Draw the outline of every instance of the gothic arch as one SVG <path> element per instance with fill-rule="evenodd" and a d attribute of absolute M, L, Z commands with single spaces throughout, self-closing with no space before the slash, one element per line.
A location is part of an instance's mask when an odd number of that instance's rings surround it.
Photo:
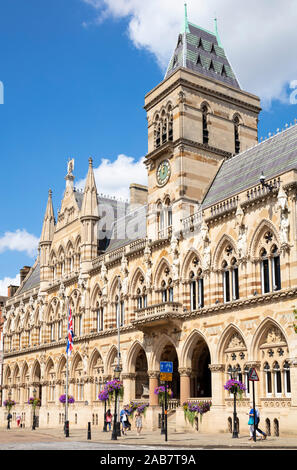
<path fill-rule="evenodd" d="M 153 352 L 150 356 L 148 366 L 149 370 L 159 370 L 159 365 L 161 356 L 163 351 L 167 344 L 171 344 L 175 349 L 177 354 L 177 346 L 169 335 L 163 333 L 161 337 L 159 339 Z"/>
<path fill-rule="evenodd" d="M 98 348 L 95 348 L 92 352 L 90 356 L 88 368 L 88 375 L 92 376 L 93 369 L 95 365 L 98 361 L 99 359 L 100 365 L 103 369 L 103 374 L 104 372 L 104 365 L 103 361 L 102 356 L 99 351 Z"/>
<path fill-rule="evenodd" d="M 92 290 L 90 297 L 90 304 L 91 308 L 96 308 L 96 301 L 98 297 L 102 291 L 98 282 L 96 282 L 96 283 Z"/>
<path fill-rule="evenodd" d="M 129 373 L 131 372 L 135 372 L 136 360 L 138 353 L 142 350 L 146 353 L 143 344 L 140 343 L 140 341 L 136 340 L 132 345 L 128 351 L 127 353 L 125 367 L 125 371 L 126 369 Z"/>
<path fill-rule="evenodd" d="M 57 378 L 62 379 L 62 372 L 64 368 L 65 366 L 66 368 L 66 355 L 64 354 L 62 354 L 59 359 L 57 363 L 57 368 L 56 366 L 57 374 Z"/>
<path fill-rule="evenodd" d="M 225 248 L 229 245 L 231 245 L 234 251 L 234 253 L 237 257 L 237 253 L 236 244 L 234 240 L 230 235 L 224 234 L 221 238 L 216 247 L 213 258 L 213 266 L 215 270 L 217 270 L 221 268 L 220 262 Z"/>
<path fill-rule="evenodd" d="M 106 358 L 104 368 L 107 374 L 112 375 L 114 371 L 112 367 L 117 357 L 118 351 L 117 347 L 114 344 L 109 351 Z"/>
<path fill-rule="evenodd" d="M 41 368 L 40 363 L 36 358 L 32 366 L 31 373 L 31 382 L 39 382 L 41 379 Z"/>
<path fill-rule="evenodd" d="M 53 368 L 55 373 L 56 373 L 56 370 L 54 362 L 52 358 L 50 357 L 49 357 L 46 362 L 45 369 L 45 373 L 44 371 L 45 377 L 46 378 L 48 378 L 49 371 Z"/>
<path fill-rule="evenodd" d="M 238 338 L 238 343 L 242 342 L 242 348 L 248 349 L 247 348 L 246 341 L 244 340 L 244 336 L 242 332 L 239 328 L 239 327 L 232 323 L 231 322 L 225 329 L 221 335 L 218 342 L 216 353 L 217 361 L 220 363 L 225 363 L 224 356 L 225 351 L 233 336 Z"/>
<path fill-rule="evenodd" d="M 184 280 L 188 279 L 189 272 L 190 270 L 190 265 L 192 261 L 196 258 L 198 259 L 200 264 L 201 264 L 201 258 L 198 252 L 195 248 L 190 248 L 185 257 L 182 264 L 181 271 L 181 276 L 182 280 Z"/>
<path fill-rule="evenodd" d="M 253 234 L 251 240 L 249 247 L 249 254 L 252 259 L 254 259 L 259 257 L 259 253 L 261 246 L 261 238 L 264 236 L 265 232 L 270 231 L 272 232 L 275 238 L 278 245 L 280 244 L 280 243 L 277 230 L 273 223 L 267 219 L 263 219 L 258 225 Z"/>
<path fill-rule="evenodd" d="M 210 349 L 206 340 L 205 336 L 199 331 L 195 329 L 190 334 L 187 338 L 183 346 L 181 353 L 180 367 L 187 368 L 191 367 L 191 363 L 193 352 L 197 344 L 197 339 L 198 341 L 200 340 L 204 342 L 208 348 L 210 351 Z"/>
<path fill-rule="evenodd" d="M 78 352 L 77 351 L 74 355 L 71 365 L 71 369 L 70 373 L 71 377 L 74 377 L 76 369 L 80 362 L 82 362 L 82 357 L 80 353 Z"/>
<path fill-rule="evenodd" d="M 286 344 L 288 348 L 288 341 L 287 336 L 281 325 L 272 318 L 267 316 L 260 324 L 257 329 L 253 337 L 250 350 L 251 352 L 251 360 L 256 360 L 260 345 L 263 344 L 265 336 L 266 336 L 271 328 L 275 328 L 279 332 L 281 340 L 280 343 Z M 279 344 L 276 339 L 275 344 Z M 273 340 L 271 344 L 273 345 Z"/>
<path fill-rule="evenodd" d="M 160 287 L 161 278 L 164 271 L 167 267 L 171 272 L 170 268 L 170 264 L 168 260 L 164 257 L 162 257 L 158 264 L 153 276 L 153 284 L 154 288 Z"/>
<path fill-rule="evenodd" d="M 136 295 L 136 290 L 138 282 L 140 282 L 141 278 L 145 279 L 145 274 L 141 267 L 137 267 L 134 272 L 131 278 L 130 285 L 130 290 L 129 288 L 130 294 L 131 296 Z"/>

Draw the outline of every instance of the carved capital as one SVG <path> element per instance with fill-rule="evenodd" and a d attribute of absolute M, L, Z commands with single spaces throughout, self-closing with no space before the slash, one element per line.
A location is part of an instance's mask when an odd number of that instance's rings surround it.
<path fill-rule="evenodd" d="M 179 368 L 178 370 L 181 377 L 190 377 L 191 375 L 192 370 L 189 368 Z"/>
<path fill-rule="evenodd" d="M 121 376 L 122 380 L 130 379 L 131 380 L 135 380 L 136 378 L 136 373 L 123 373 Z"/>
<path fill-rule="evenodd" d="M 159 378 L 160 372 L 158 371 L 148 371 L 148 375 L 149 379 L 155 378 Z"/>
<path fill-rule="evenodd" d="M 225 364 L 209 364 L 208 366 L 212 373 L 213 372 L 224 372 L 226 367 Z"/>

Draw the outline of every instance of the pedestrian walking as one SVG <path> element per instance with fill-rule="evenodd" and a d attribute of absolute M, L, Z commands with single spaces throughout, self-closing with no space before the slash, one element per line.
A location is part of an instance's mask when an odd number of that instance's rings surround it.
<path fill-rule="evenodd" d="M 112 410 L 108 409 L 105 416 L 105 421 L 109 428 L 108 430 L 111 431 L 112 416 L 111 411 Z"/>
<path fill-rule="evenodd" d="M 129 420 L 128 422 L 128 417 L 127 406 L 124 406 L 124 409 L 121 410 L 120 415 L 120 421 L 122 425 L 122 434 L 125 435 L 126 435 L 126 432 L 130 425 Z"/>
<path fill-rule="evenodd" d="M 256 407 L 255 412 L 256 412 L 255 417 L 256 415 L 255 423 L 256 431 L 262 435 L 263 436 L 262 440 L 265 440 L 267 438 L 267 434 L 259 428 L 260 416 L 259 410 Z"/>
<path fill-rule="evenodd" d="M 137 410 L 135 417 L 135 423 L 138 437 L 140 435 L 142 428 L 142 417 L 140 412 L 138 411 Z"/>
<path fill-rule="evenodd" d="M 254 425 L 255 427 L 256 432 L 256 436 L 261 436 L 260 432 L 258 431 L 256 426 L 255 425 L 255 420 L 256 413 L 254 409 L 252 408 L 251 408 L 248 414 L 249 415 L 249 419 L 248 423 L 250 431 L 250 436 L 249 440 L 251 440 L 253 439 L 254 431 Z M 257 418 L 256 419 L 257 421 Z"/>

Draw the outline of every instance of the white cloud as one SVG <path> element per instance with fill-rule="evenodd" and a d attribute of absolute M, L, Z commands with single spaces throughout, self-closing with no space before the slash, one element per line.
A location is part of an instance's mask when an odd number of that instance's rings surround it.
<path fill-rule="evenodd" d="M 116 160 L 112 161 L 105 158 L 102 159 L 100 165 L 96 168 L 94 168 L 94 174 L 98 193 L 111 196 L 116 196 L 117 198 L 128 199 L 129 197 L 129 187 L 131 183 L 135 183 L 147 185 L 147 172 L 143 162 L 144 162 L 144 158 L 137 160 L 122 154 L 119 154 Z M 78 181 L 75 186 L 79 189 L 84 189 L 86 178 Z"/>
<path fill-rule="evenodd" d="M 297 9 L 295 0 L 252 0 L 246 2 L 235 0 L 208 0 L 187 0 L 188 8 L 188 17 L 190 21 L 212 31 L 214 30 L 213 17 L 217 16 L 220 36 L 223 45 L 244 90 L 254 93 L 260 96 L 266 106 L 274 99 L 289 102 L 289 98 L 284 91 L 286 84 L 297 78 L 295 45 L 297 41 Z M 165 70 L 176 43 L 177 36 L 181 28 L 183 20 L 184 1 L 170 0 L 81 0 L 94 8 L 97 12 L 96 22 L 99 23 L 109 18 L 129 18 L 128 35 L 136 47 L 147 49 L 153 53 L 162 69 Z"/>
<path fill-rule="evenodd" d="M 24 229 L 18 229 L 14 232 L 6 232 L 0 239 L 0 254 L 7 250 L 25 252 L 29 256 L 33 258 L 36 256 L 39 239 L 33 235 L 29 233 Z"/>
<path fill-rule="evenodd" d="M 7 289 L 9 285 L 19 286 L 20 284 L 20 276 L 19 274 L 14 278 L 6 277 L 3 279 L 1 280 L 0 278 L 0 295 L 3 296 L 7 296 Z"/>

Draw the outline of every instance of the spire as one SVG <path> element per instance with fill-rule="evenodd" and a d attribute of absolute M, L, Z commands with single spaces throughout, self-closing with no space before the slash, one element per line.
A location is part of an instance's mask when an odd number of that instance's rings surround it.
<path fill-rule="evenodd" d="M 222 47 L 222 44 L 219 36 L 217 22 L 217 18 L 214 18 L 215 26 L 215 33 L 217 40 L 219 48 L 220 47 Z"/>
<path fill-rule="evenodd" d="M 89 216 L 99 218 L 98 206 L 97 195 L 97 191 L 94 174 L 93 169 L 93 161 L 91 157 L 89 159 L 89 165 L 84 192 L 84 194 L 81 211 L 81 217 L 87 217 Z"/>
<path fill-rule="evenodd" d="M 55 227 L 55 220 L 53 207 L 52 200 L 52 193 L 51 188 L 48 193 L 48 199 L 44 218 L 43 223 L 42 231 L 41 235 L 40 242 L 51 242 L 53 238 Z"/>
<path fill-rule="evenodd" d="M 185 10 L 184 21 L 182 33 L 190 33 L 189 25 L 188 22 L 187 9 L 187 5 L 185 2 L 184 6 Z"/>

